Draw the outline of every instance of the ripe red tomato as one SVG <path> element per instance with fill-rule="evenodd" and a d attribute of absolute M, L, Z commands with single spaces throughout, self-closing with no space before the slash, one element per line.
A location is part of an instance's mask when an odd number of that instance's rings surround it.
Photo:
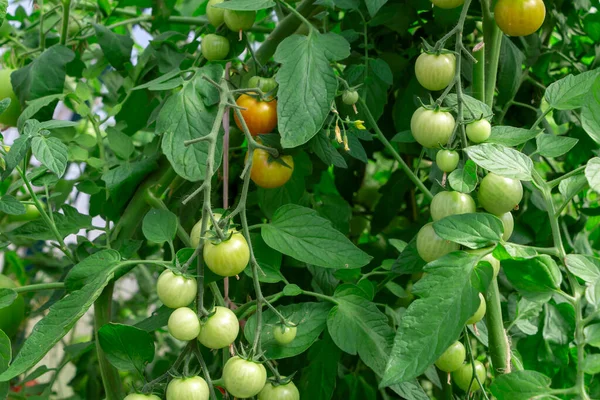
<path fill-rule="evenodd" d="M 0 329 L 10 337 L 14 336 L 17 332 L 22 321 L 23 321 L 25 314 L 25 303 L 23 298 L 20 294 L 9 307 L 0 308 Z M 0 274 L 0 288 L 15 288 L 17 286 L 11 279 L 4 275 Z"/>
<path fill-rule="evenodd" d="M 499 0 L 496 5 L 494 12 L 496 23 L 503 32 L 511 36 L 526 36 L 535 33 L 542 25 L 545 19 L 546 9 L 543 0 Z"/>
<path fill-rule="evenodd" d="M 464 346 L 461 342 L 457 341 L 448 348 L 438 359 L 435 364 L 439 369 L 445 372 L 452 372 L 456 370 L 462 366 L 465 360 L 466 355 L 466 351 Z"/>
<path fill-rule="evenodd" d="M 241 110 L 241 113 L 250 133 L 253 136 L 270 133 L 277 125 L 277 100 L 267 101 L 261 101 L 254 97 L 244 94 L 243 94 L 237 99 L 236 103 L 238 106 L 246 108 L 246 110 Z M 239 129 L 243 131 L 243 129 L 236 113 L 234 115 L 235 122 Z"/>
<path fill-rule="evenodd" d="M 277 188 L 282 186 L 289 181 L 293 173 L 294 167 L 294 162 L 291 155 L 283 155 L 279 157 L 286 165 L 284 165 L 275 159 L 267 152 L 261 149 L 255 149 L 253 155 L 253 162 L 251 170 L 251 179 L 257 186 L 268 189 L 273 188 Z"/>
<path fill-rule="evenodd" d="M 432 91 L 437 91 L 445 89 L 452 81 L 454 79 L 456 71 L 456 59 L 454 54 L 438 54 L 422 53 L 417 59 L 415 66 L 415 72 L 418 82 L 426 89 Z"/>

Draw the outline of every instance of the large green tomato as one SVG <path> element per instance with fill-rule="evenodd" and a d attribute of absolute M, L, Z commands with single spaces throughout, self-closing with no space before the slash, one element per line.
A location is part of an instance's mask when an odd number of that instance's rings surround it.
<path fill-rule="evenodd" d="M 509 240 L 514 230 L 514 220 L 513 216 L 511 212 L 508 212 L 498 217 L 500 218 L 502 222 L 504 227 L 504 231 L 502 239 L 505 241 Z"/>
<path fill-rule="evenodd" d="M 459 250 L 460 246 L 459 244 L 444 239 L 438 236 L 434 230 L 432 223 L 428 223 L 421 228 L 417 235 L 416 244 L 418 253 L 421 258 L 428 263 L 441 257 L 450 252 Z"/>
<path fill-rule="evenodd" d="M 452 373 L 453 380 L 458 387 L 467 392 L 470 386 L 470 392 L 475 392 L 481 389 L 481 387 L 473 376 L 473 365 L 469 363 L 464 365 L 457 370 Z M 474 363 L 475 367 L 475 371 L 477 376 L 482 384 L 484 383 L 487 375 L 485 366 L 480 362 L 476 360 Z"/>
<path fill-rule="evenodd" d="M 463 5 L 465 0 L 431 0 L 433 4 L 441 8 L 448 9 L 455 8 L 460 6 Z"/>
<path fill-rule="evenodd" d="M 224 60 L 227 56 L 230 50 L 230 46 L 229 41 L 226 37 L 214 34 L 207 34 L 202 38 L 201 47 L 202 54 L 207 60 L 212 61 Z"/>
<path fill-rule="evenodd" d="M 220 26 L 224 21 L 224 15 L 225 9 L 213 7 L 213 5 L 222 3 L 225 0 L 209 0 L 207 5 L 206 12 L 207 17 L 210 24 L 216 27 Z"/>
<path fill-rule="evenodd" d="M 167 268 L 160 276 L 157 282 L 157 294 L 160 300 L 169 308 L 180 308 L 188 305 L 195 299 L 197 292 L 197 283 L 195 278 L 191 277 L 187 277 L 180 274 L 177 274 Z"/>
<path fill-rule="evenodd" d="M 25 303 L 23 298 L 20 294 L 10 306 L 0 309 L 0 330 L 4 331 L 10 338 L 16 334 L 22 321 L 23 321 L 25 314 Z M 18 286 L 8 277 L 0 274 L 0 288 L 14 288 Z"/>
<path fill-rule="evenodd" d="M 415 72 L 418 82 L 426 89 L 433 91 L 437 91 L 445 89 L 454 79 L 456 71 L 456 59 L 454 54 L 438 54 L 422 53 L 417 59 L 415 66 Z"/>
<path fill-rule="evenodd" d="M 136 393 L 135 393 L 127 395 L 124 399 L 125 400 L 162 400 L 158 396 L 151 394 L 147 395 Z"/>
<path fill-rule="evenodd" d="M 208 385 L 202 377 L 194 376 L 195 377 L 179 378 L 175 378 L 170 381 L 167 387 L 166 394 L 166 400 L 208 400 L 210 397 Z"/>
<path fill-rule="evenodd" d="M 228 360 L 223 369 L 223 379 L 226 390 L 233 396 L 244 399 L 257 395 L 264 388 L 266 381 L 266 371 L 264 366 L 255 362 L 241 359 L 238 355 Z"/>
<path fill-rule="evenodd" d="M 189 341 L 195 339 L 200 332 L 200 322 L 196 313 L 191 309 L 187 307 L 181 307 L 172 312 L 168 321 L 168 329 L 170 334 L 176 339 L 183 341 Z"/>
<path fill-rule="evenodd" d="M 449 112 L 430 110 L 420 106 L 414 113 L 411 119 L 411 131 L 416 141 L 423 146 L 427 148 L 435 148 L 444 145 L 446 145 L 454 130 L 455 126 L 455 121 L 453 116 Z"/>
<path fill-rule="evenodd" d="M 201 321 L 198 339 L 205 347 L 212 349 L 220 349 L 228 346 L 234 342 L 238 335 L 239 331 L 239 322 L 235 314 L 230 309 L 220 306 L 216 306 L 214 310 L 214 314 L 205 320 L 207 321 Z"/>
<path fill-rule="evenodd" d="M 2 69 L 0 72 L 0 101 L 6 98 L 10 98 L 11 102 L 9 106 L 0 116 L 0 124 L 11 127 L 16 126 L 19 117 L 21 113 L 21 106 L 13 90 L 10 76 L 14 70 L 10 69 Z"/>
<path fill-rule="evenodd" d="M 254 24 L 256 17 L 256 11 L 239 11 L 226 9 L 224 13 L 224 21 L 227 27 L 232 31 L 236 32 L 249 30 Z"/>
<path fill-rule="evenodd" d="M 487 307 L 485 298 L 482 293 L 479 293 L 480 304 L 474 315 L 472 316 L 467 320 L 466 325 L 470 325 L 475 324 L 483 319 L 484 316 L 486 312 Z"/>
<path fill-rule="evenodd" d="M 452 372 L 460 368 L 463 364 L 465 360 L 466 356 L 466 351 L 464 346 L 461 342 L 457 341 L 448 348 L 438 359 L 435 364 L 439 369 L 445 372 Z"/>
<path fill-rule="evenodd" d="M 275 386 L 271 382 L 267 382 L 262 390 L 258 396 L 258 400 L 300 400 L 300 395 L 298 390 L 294 383 L 291 380 L 289 383 Z"/>
<path fill-rule="evenodd" d="M 466 133 L 469 140 L 475 143 L 481 143 L 486 141 L 490 137 L 491 133 L 491 125 L 489 121 L 485 119 L 477 120 L 466 125 Z"/>
<path fill-rule="evenodd" d="M 488 173 L 482 180 L 479 187 L 478 198 L 480 205 L 487 211 L 495 215 L 502 215 L 516 208 L 522 199 L 523 195 L 523 188 L 521 182 L 518 180 L 500 176 L 493 173 Z"/>
<path fill-rule="evenodd" d="M 210 270 L 218 275 L 227 277 L 237 275 L 245 269 L 250 259 L 249 247 L 247 242 L 242 233 L 236 232 L 228 239 L 216 244 L 209 241 L 204 245 L 203 252 L 203 256 L 206 264 Z"/>
<path fill-rule="evenodd" d="M 430 209 L 433 221 L 436 221 L 452 215 L 471 213 L 475 213 L 476 207 L 474 200 L 467 194 L 451 191 L 444 191 L 435 195 L 432 201 Z"/>

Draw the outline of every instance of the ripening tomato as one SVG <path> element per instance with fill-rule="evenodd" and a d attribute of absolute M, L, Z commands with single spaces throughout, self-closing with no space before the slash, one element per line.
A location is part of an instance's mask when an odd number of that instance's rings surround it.
<path fill-rule="evenodd" d="M 177 274 L 171 270 L 167 269 L 159 276 L 157 283 L 157 294 L 160 300 L 169 308 L 180 308 L 188 305 L 195 299 L 197 292 L 197 283 L 195 278 L 185 276 L 181 274 Z"/>
<path fill-rule="evenodd" d="M 469 363 L 464 365 L 457 370 L 452 373 L 452 377 L 455 384 L 460 388 L 465 391 L 469 390 L 470 385 L 470 392 L 475 392 L 481 389 L 481 387 L 473 376 L 473 365 Z M 485 381 L 487 373 L 485 366 L 479 361 L 475 360 L 474 362 L 476 375 L 481 383 L 482 385 Z"/>
<path fill-rule="evenodd" d="M 474 314 L 467 320 L 466 325 L 470 325 L 475 324 L 483 319 L 484 316 L 486 312 L 487 307 L 485 298 L 482 293 L 479 293 L 479 295 L 480 303 L 478 308 Z"/>
<path fill-rule="evenodd" d="M 273 330 L 273 336 L 277 343 L 281 345 L 286 345 L 290 343 L 295 339 L 297 332 L 297 327 L 295 326 L 280 325 L 276 325 Z"/>
<path fill-rule="evenodd" d="M 457 341 L 448 348 L 437 360 L 435 364 L 439 369 L 445 372 L 452 372 L 460 368 L 463 364 L 465 360 L 466 356 L 466 351 L 464 346 L 461 342 Z"/>
<path fill-rule="evenodd" d="M 22 296 L 18 295 L 11 305 L 0 309 L 0 330 L 4 331 L 8 337 L 14 336 L 17 332 L 22 321 L 23 321 L 25 314 L 25 302 Z M 0 288 L 8 288 L 10 289 L 18 287 L 11 279 L 4 275 L 0 274 Z"/>
<path fill-rule="evenodd" d="M 209 240 L 204 246 L 203 251 L 203 256 L 206 264 L 211 271 L 218 275 L 226 277 L 237 275 L 245 269 L 250 259 L 249 247 L 247 241 L 241 233 L 235 231 L 230 238 L 215 244 Z"/>
<path fill-rule="evenodd" d="M 253 161 L 251 171 L 251 178 L 254 183 L 261 188 L 270 189 L 277 188 L 282 186 L 289 181 L 293 173 L 294 167 L 293 157 L 290 155 L 281 155 L 275 160 L 267 151 L 260 149 L 255 149 L 253 155 Z"/>
<path fill-rule="evenodd" d="M 460 246 L 459 244 L 444 239 L 438 236 L 435 231 L 432 223 L 428 223 L 421 228 L 417 235 L 416 244 L 418 254 L 423 260 L 429 263 L 453 251 L 459 250 Z"/>
<path fill-rule="evenodd" d="M 174 378 L 168 384 L 166 392 L 166 400 L 208 400 L 210 397 L 208 385 L 202 377 L 198 376 L 194 376 L 192 377 Z"/>
<path fill-rule="evenodd" d="M 220 4 L 225 0 L 209 0 L 207 4 L 206 11 L 206 15 L 208 20 L 210 24 L 216 27 L 220 26 L 224 21 L 224 15 L 225 9 L 219 8 L 214 7 L 215 4 Z"/>
<path fill-rule="evenodd" d="M 256 395 L 264 388 L 266 381 L 266 372 L 265 367 L 261 364 L 235 356 L 229 359 L 224 366 L 222 377 L 225 387 L 230 394 L 236 397 L 245 399 Z"/>
<path fill-rule="evenodd" d="M 505 241 L 509 240 L 514 230 L 514 220 L 513 216 L 511 212 L 506 213 L 499 216 L 502 222 L 504 227 L 504 231 L 502 239 Z"/>
<path fill-rule="evenodd" d="M 230 45 L 228 39 L 225 37 L 214 34 L 207 34 L 202 38 L 201 47 L 202 54 L 207 60 L 212 61 L 224 60 L 227 56 L 230 50 Z"/>
<path fill-rule="evenodd" d="M 522 199 L 523 195 L 523 188 L 521 182 L 517 180 L 497 175 L 493 173 L 488 173 L 482 180 L 479 187 L 478 198 L 480 205 L 488 212 L 495 215 L 502 215 L 516 208 Z"/>
<path fill-rule="evenodd" d="M 214 314 L 209 317 L 200 323 L 200 332 L 198 336 L 199 342 L 206 347 L 212 349 L 220 349 L 228 346 L 235 341 L 239 332 L 239 322 L 235 314 L 230 309 L 219 306 L 214 307 Z"/>
<path fill-rule="evenodd" d="M 477 120 L 466 125 L 466 133 L 469 140 L 475 143 L 482 143 L 486 141 L 490 137 L 491 133 L 491 125 L 489 121 L 485 119 Z"/>
<path fill-rule="evenodd" d="M 429 148 L 434 148 L 442 145 L 446 145 L 454 130 L 455 126 L 455 121 L 453 116 L 449 112 L 432 110 L 420 106 L 414 113 L 411 119 L 411 131 L 416 141 L 423 146 Z"/>
<path fill-rule="evenodd" d="M 494 16 L 497 24 L 502 31 L 508 35 L 513 36 L 526 36 L 535 33 L 542 25 L 545 19 L 546 9 L 543 0 L 499 0 L 496 4 L 494 12 Z"/>
<path fill-rule="evenodd" d="M 272 382 L 267 382 L 262 390 L 258 396 L 258 400 L 300 400 L 300 395 L 298 390 L 294 383 L 291 381 L 286 384 L 282 384 L 275 386 Z"/>
<path fill-rule="evenodd" d="M 194 248 L 198 247 L 200 240 L 201 231 L 202 227 L 202 219 L 200 219 L 193 227 L 190 233 L 190 238 L 191 246 Z M 211 229 L 212 225 L 212 218 L 208 217 L 207 225 L 207 229 Z M 219 221 L 222 215 L 219 213 L 214 213 L 215 220 Z"/>
<path fill-rule="evenodd" d="M 248 129 L 252 136 L 270 133 L 277 126 L 277 100 L 267 101 L 261 101 L 254 97 L 244 94 L 243 94 L 237 99 L 236 103 L 238 106 L 246 108 L 246 110 L 240 110 Z M 239 129 L 243 131 L 243 128 L 237 114 L 234 113 L 235 122 Z"/>
<path fill-rule="evenodd" d="M 176 339 L 184 341 L 189 341 L 197 338 L 200 331 L 200 323 L 197 314 L 191 309 L 187 307 L 181 307 L 172 312 L 168 321 L 168 332 Z"/>
<path fill-rule="evenodd" d="M 415 66 L 415 72 L 418 82 L 426 89 L 432 91 L 437 91 L 445 89 L 454 79 L 456 71 L 456 59 L 454 55 L 450 53 L 435 55 L 437 54 L 423 53 L 417 58 Z"/>
<path fill-rule="evenodd" d="M 436 155 L 436 162 L 439 168 L 444 172 L 449 173 L 454 171 L 457 167 L 460 161 L 460 157 L 457 151 L 451 150 L 440 150 Z"/>
<path fill-rule="evenodd" d="M 433 221 L 439 220 L 451 215 L 456 215 L 460 214 L 473 213 L 476 211 L 476 206 L 474 201 L 470 195 L 458 192 L 450 191 L 444 191 L 435 195 L 431 203 L 431 207 L 430 208 Z"/>
<path fill-rule="evenodd" d="M 448 9 L 455 8 L 460 6 L 463 5 L 465 0 L 431 0 L 434 5 L 441 8 Z"/>
<path fill-rule="evenodd" d="M 125 400 L 162 400 L 157 396 L 152 394 L 146 395 L 138 393 L 128 394 L 124 399 Z"/>
<path fill-rule="evenodd" d="M 224 13 L 224 21 L 227 27 L 232 31 L 236 32 L 249 30 L 254 24 L 256 17 L 256 11 L 245 11 L 231 10 L 227 9 Z"/>
<path fill-rule="evenodd" d="M 11 81 L 11 74 L 15 71 L 11 69 L 2 69 L 0 72 L 0 101 L 6 98 L 10 98 L 10 105 L 0 116 L 0 124 L 11 127 L 17 126 L 17 121 L 21 113 L 21 107 L 19 101 L 14 92 Z"/>

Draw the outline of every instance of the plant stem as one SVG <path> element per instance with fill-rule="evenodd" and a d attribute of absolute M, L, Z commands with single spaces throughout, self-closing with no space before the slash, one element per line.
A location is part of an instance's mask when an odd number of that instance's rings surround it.
<path fill-rule="evenodd" d="M 491 11 L 492 0 L 481 0 L 483 19 L 483 24 L 485 48 L 485 102 L 488 106 L 493 107 L 494 96 L 496 87 L 497 75 L 502 39 L 503 35 L 496 23 L 493 15 Z"/>
<path fill-rule="evenodd" d="M 62 4 L 63 6 L 63 11 L 62 24 L 60 42 L 61 45 L 65 45 L 67 41 L 68 37 L 69 16 L 70 12 L 71 0 L 63 0 Z"/>
<path fill-rule="evenodd" d="M 18 293 L 32 292 L 48 290 L 64 289 L 66 285 L 62 282 L 56 282 L 54 283 L 47 283 L 35 284 L 14 288 L 13 290 Z"/>
<path fill-rule="evenodd" d="M 559 185 L 561 181 L 562 181 L 573 176 L 585 171 L 586 165 L 583 165 L 565 174 L 560 177 L 550 181 L 546 184 L 551 188 L 553 188 Z"/>
<path fill-rule="evenodd" d="M 483 42 L 481 47 L 476 46 L 473 52 L 474 55 L 478 62 L 474 65 L 473 72 L 473 80 L 472 93 L 473 97 L 480 101 L 485 102 L 485 43 Z"/>
<path fill-rule="evenodd" d="M 489 286 L 486 298 L 487 307 L 486 316 L 486 325 L 488 329 L 489 352 L 495 373 L 495 376 L 511 372 L 511 357 L 508 339 L 503 324 L 502 311 L 501 307 L 500 296 L 497 279 L 493 279 Z"/>

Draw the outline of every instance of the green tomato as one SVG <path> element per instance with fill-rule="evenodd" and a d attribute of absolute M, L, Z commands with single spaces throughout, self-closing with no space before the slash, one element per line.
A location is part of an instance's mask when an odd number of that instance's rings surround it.
<path fill-rule="evenodd" d="M 247 241 L 241 233 L 237 232 L 232 235 L 230 239 L 225 240 L 217 244 L 213 244 L 210 240 L 205 244 L 203 250 L 203 257 L 209 269 L 218 275 L 227 277 L 237 275 L 245 269 L 250 259 L 249 247 Z"/>
<path fill-rule="evenodd" d="M 469 213 L 475 213 L 476 207 L 474 200 L 472 199 L 470 195 L 458 192 L 450 191 L 444 191 L 435 195 L 431 203 L 431 214 L 433 221 L 437 221 L 448 216 Z"/>
<path fill-rule="evenodd" d="M 522 199 L 523 195 L 523 188 L 521 182 L 518 180 L 500 176 L 493 173 L 488 173 L 482 180 L 479 187 L 478 198 L 480 205 L 488 212 L 495 215 L 502 215 L 516 208 Z"/>
<path fill-rule="evenodd" d="M 208 34 L 203 37 L 201 44 L 201 48 L 202 54 L 207 60 L 211 61 L 215 61 L 224 60 L 227 56 L 230 50 L 230 45 L 228 39 L 225 37 L 214 34 Z"/>
<path fill-rule="evenodd" d="M 454 117 L 449 112 L 430 110 L 420 106 L 414 113 L 411 119 L 411 131 L 416 141 L 423 146 L 427 148 L 434 148 L 446 144 L 454 131 L 455 123 Z"/>
<path fill-rule="evenodd" d="M 30 221 L 36 219 L 40 217 L 40 213 L 36 206 L 32 204 L 26 204 L 25 207 L 25 212 L 24 214 L 16 215 L 9 215 L 8 220 L 12 222 L 25 221 Z"/>
<path fill-rule="evenodd" d="M 230 9 L 224 11 L 224 21 L 226 25 L 230 30 L 235 32 L 249 30 L 254 24 L 256 17 L 256 11 L 246 11 L 228 10 Z"/>
<path fill-rule="evenodd" d="M 195 299 L 197 292 L 197 283 L 195 278 L 191 277 L 187 277 L 175 273 L 167 268 L 159 277 L 157 283 L 157 294 L 160 300 L 169 308 L 178 308 L 187 306 Z"/>
<path fill-rule="evenodd" d="M 499 216 L 502 222 L 504 227 L 504 231 L 502 239 L 505 241 L 509 240 L 514 230 L 514 220 L 513 216 L 511 212 L 506 213 Z"/>
<path fill-rule="evenodd" d="M 247 88 L 258 88 L 265 93 L 270 92 L 275 89 L 278 85 L 274 78 L 268 78 L 257 76 L 253 76 L 248 80 Z"/>
<path fill-rule="evenodd" d="M 465 391 L 469 390 L 470 385 L 470 392 L 475 392 L 481 389 L 481 387 L 473 376 L 473 365 L 469 363 L 464 365 L 457 370 L 452 373 L 452 377 L 455 384 L 460 388 Z M 485 366 L 480 362 L 476 360 L 474 363 L 475 367 L 475 371 L 477 376 L 482 384 L 485 382 L 486 376 L 487 374 Z"/>
<path fill-rule="evenodd" d="M 224 367 L 222 376 L 225 388 L 233 396 L 244 399 L 256 396 L 264 388 L 266 381 L 266 371 L 264 366 L 255 362 L 242 359 L 236 356 L 229 359 L 226 363 Z"/>
<path fill-rule="evenodd" d="M 127 395 L 124 399 L 125 400 L 162 400 L 158 396 L 151 394 L 147 395 L 136 393 L 135 393 Z"/>
<path fill-rule="evenodd" d="M 200 219 L 193 227 L 190 233 L 190 240 L 192 248 L 197 248 L 199 245 L 201 233 L 202 223 L 202 219 Z M 212 218 L 208 217 L 207 225 L 207 229 L 212 229 Z M 219 221 L 222 215 L 219 213 L 214 213 L 215 221 Z"/>
<path fill-rule="evenodd" d="M 431 0 L 433 4 L 440 8 L 449 9 L 459 7 L 459 6 L 463 5 L 465 0 Z"/>
<path fill-rule="evenodd" d="M 418 82 L 426 89 L 432 91 L 437 91 L 445 89 L 454 79 L 456 72 L 456 59 L 453 53 L 435 55 L 437 54 L 422 53 L 417 59 L 415 66 L 415 72 Z"/>
<path fill-rule="evenodd" d="M 481 143 L 486 141 L 490 137 L 491 133 L 491 125 L 489 121 L 485 119 L 482 119 L 477 121 L 470 123 L 466 125 L 466 133 L 469 140 L 475 143 Z"/>
<path fill-rule="evenodd" d="M 11 127 L 15 127 L 17 125 L 17 121 L 21 113 L 21 107 L 19 101 L 14 92 L 11 81 L 11 75 L 14 70 L 10 69 L 2 69 L 0 72 L 0 101 L 6 98 L 10 98 L 11 102 L 9 106 L 0 116 L 0 124 Z"/>
<path fill-rule="evenodd" d="M 421 228 L 417 235 L 416 244 L 418 253 L 421 258 L 428 263 L 437 259 L 453 251 L 459 250 L 460 246 L 459 244 L 446 240 L 438 236 L 435 232 L 432 223 L 428 223 Z"/>
<path fill-rule="evenodd" d="M 500 268 L 500 261 L 494 257 L 493 257 L 492 253 L 488 253 L 480 259 L 479 263 L 480 262 L 486 261 L 486 262 L 490 263 L 493 269 L 493 276 L 495 279 L 498 275 Z M 483 248 L 485 249 L 470 250 L 466 250 L 467 253 L 476 254 L 482 254 L 488 252 L 489 252 L 494 249 L 492 248 Z"/>
<path fill-rule="evenodd" d="M 297 332 L 297 327 L 295 326 L 291 327 L 286 325 L 276 325 L 273 330 L 273 336 L 277 343 L 281 345 L 286 345 L 290 343 L 295 339 Z"/>
<path fill-rule="evenodd" d="M 485 298 L 482 293 L 479 293 L 479 295 L 480 303 L 478 308 L 474 314 L 467 320 L 466 325 L 472 325 L 482 320 L 486 312 L 486 303 Z"/>
<path fill-rule="evenodd" d="M 343 92 L 342 99 L 343 103 L 347 105 L 352 105 L 356 104 L 359 99 L 359 95 L 357 91 L 355 90 L 347 90 Z"/>
<path fill-rule="evenodd" d="M 197 338 L 200 331 L 200 322 L 196 313 L 191 309 L 187 307 L 182 307 L 173 311 L 170 316 L 168 322 L 168 329 L 170 334 L 176 339 L 183 341 L 189 341 Z"/>
<path fill-rule="evenodd" d="M 294 383 L 291 380 L 289 383 L 275 386 L 271 382 L 267 382 L 264 387 L 261 391 L 258 396 L 258 400 L 300 400 L 300 395 L 298 390 Z"/>
<path fill-rule="evenodd" d="M 438 166 L 443 172 L 450 173 L 456 169 L 459 163 L 460 159 L 458 152 L 451 150 L 440 150 L 436 155 L 436 162 Z"/>
<path fill-rule="evenodd" d="M 208 385 L 202 377 L 194 376 L 195 377 L 175 378 L 170 381 L 167 387 L 166 394 L 166 400 L 208 400 L 210 397 Z"/>
<path fill-rule="evenodd" d="M 437 360 L 435 364 L 439 369 L 445 372 L 452 372 L 460 368 L 463 364 L 465 360 L 466 356 L 466 351 L 464 346 L 461 342 L 457 341 L 448 348 Z"/>
<path fill-rule="evenodd" d="M 227 347 L 233 343 L 237 337 L 239 332 L 239 322 L 235 314 L 230 309 L 220 306 L 216 306 L 214 310 L 214 314 L 200 323 L 200 331 L 198 335 L 199 342 L 206 347 L 212 349 L 219 349 Z"/>
<path fill-rule="evenodd" d="M 8 337 L 13 337 L 17 332 L 21 323 L 24 319 L 25 315 L 25 302 L 22 296 L 19 294 L 12 304 L 4 308 L 0 308 L 0 330 L 4 331 Z M 8 277 L 0 274 L 0 288 L 7 288 L 12 289 L 18 286 Z"/>
<path fill-rule="evenodd" d="M 223 3 L 224 0 L 209 0 L 207 4 L 206 13 L 209 23 L 215 27 L 220 26 L 224 21 L 224 15 L 225 9 L 212 7 L 216 4 Z"/>

